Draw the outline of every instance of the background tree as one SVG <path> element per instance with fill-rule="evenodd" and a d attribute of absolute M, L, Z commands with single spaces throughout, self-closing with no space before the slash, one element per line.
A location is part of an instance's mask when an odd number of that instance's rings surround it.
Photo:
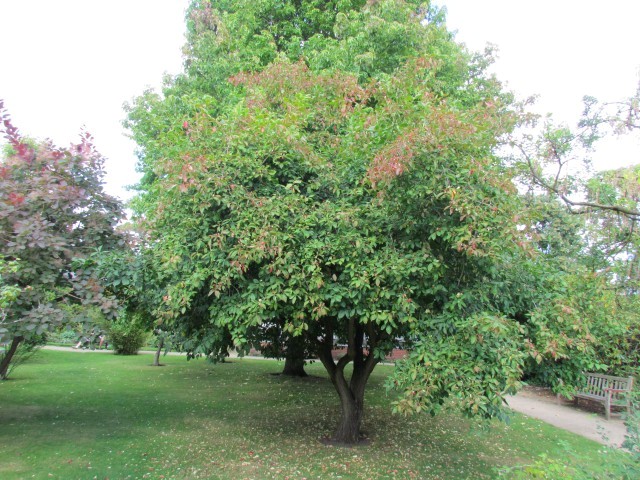
<path fill-rule="evenodd" d="M 601 102 L 592 97 L 585 97 L 583 114 L 575 128 L 555 124 L 549 116 L 539 129 L 525 129 L 512 136 L 513 157 L 523 168 L 520 181 L 529 187 L 531 194 L 539 199 L 546 196 L 557 201 L 544 201 L 555 209 L 562 204 L 573 219 L 566 214 L 556 217 L 556 223 L 574 229 L 573 240 L 556 237 L 560 242 L 553 242 L 565 253 L 571 252 L 570 258 L 556 265 L 571 277 L 568 281 L 577 292 L 563 294 L 565 309 L 573 303 L 569 295 L 588 308 L 581 313 L 590 322 L 590 327 L 584 330 L 590 338 L 589 356 L 583 358 L 585 368 L 606 370 L 613 374 L 626 375 L 639 372 L 639 331 L 637 283 L 638 261 L 638 244 L 637 223 L 640 216 L 638 187 L 640 179 L 638 167 L 633 166 L 607 171 L 594 172 L 590 161 L 593 148 L 601 138 L 623 135 L 637 136 L 640 126 L 640 87 L 631 97 L 614 102 Z M 557 292 L 566 288 L 556 282 L 550 289 Z M 538 118 L 533 117 L 530 126 L 536 127 Z M 576 369 L 569 368 L 573 377 L 577 379 Z M 560 360 L 560 364 L 567 365 L 567 360 Z M 544 377 L 550 380 L 555 373 Z"/>
<path fill-rule="evenodd" d="M 509 304 L 514 311 L 514 317 L 522 323 L 527 337 L 531 342 L 525 369 L 525 380 L 547 386 L 569 397 L 582 383 L 584 371 L 599 371 L 616 375 L 627 375 L 633 371 L 632 365 L 637 363 L 637 356 L 628 345 L 637 343 L 637 316 L 632 306 L 636 300 L 626 293 L 624 276 L 617 276 L 616 260 L 606 252 L 619 252 L 618 248 L 607 232 L 607 224 L 630 221 L 629 217 L 607 210 L 597 210 L 583 214 L 572 213 L 560 199 L 553 195 L 528 193 L 526 197 L 528 208 L 529 234 L 536 251 L 535 255 L 523 258 L 504 267 L 505 280 L 511 287 L 503 288 L 502 301 Z"/>
<path fill-rule="evenodd" d="M 607 270 L 606 275 L 619 288 L 621 293 L 637 294 L 640 278 L 638 248 L 640 239 L 638 231 L 638 218 L 618 212 L 600 209 L 594 209 L 584 215 L 585 230 L 589 240 L 589 248 L 593 270 Z M 633 166 L 614 170 L 598 172 L 586 182 L 586 196 L 595 203 L 616 204 L 631 210 L 636 209 L 640 201 L 640 167 Z"/>
<path fill-rule="evenodd" d="M 214 333 L 212 328 L 205 329 L 207 305 L 197 305 L 182 314 L 189 317 L 190 321 L 168 323 L 160 308 L 167 286 L 171 281 L 171 272 L 163 267 L 162 261 L 157 259 L 155 250 L 149 247 L 149 234 L 141 230 L 131 229 L 126 243 L 122 248 L 110 250 L 97 249 L 82 261 L 82 269 L 91 272 L 94 277 L 99 278 L 105 294 L 118 300 L 121 321 L 112 324 L 110 333 L 118 337 L 124 349 L 119 353 L 134 354 L 153 331 L 156 341 L 155 367 L 160 365 L 160 355 L 174 349 L 186 352 L 189 359 L 204 356 L 213 361 L 221 361 L 226 357 L 231 346 L 229 335 L 222 332 L 218 335 Z"/>
<path fill-rule="evenodd" d="M 99 248 L 83 259 L 82 268 L 89 271 L 98 278 L 106 294 L 118 300 L 120 319 L 109 326 L 108 333 L 115 352 L 119 354 L 136 354 L 146 341 L 152 331 L 158 328 L 153 312 L 161 297 L 156 272 L 150 269 L 148 252 L 145 248 L 140 232 L 130 231 L 122 248 L 110 250 Z M 159 354 L 162 349 L 161 345 L 153 363 L 159 365 Z"/>
<path fill-rule="evenodd" d="M 283 331 L 285 321 L 276 321 L 278 322 L 267 323 L 257 327 L 255 333 L 249 332 L 247 342 L 257 348 L 263 356 L 267 358 L 284 359 L 285 363 L 281 374 L 296 377 L 307 377 L 304 367 L 308 358 L 314 357 L 314 347 L 305 334 L 294 335 L 290 332 Z"/>
<path fill-rule="evenodd" d="M 640 216 L 636 187 L 633 181 L 634 169 L 622 169 L 617 173 L 593 174 L 590 155 L 598 140 L 611 135 L 637 135 L 640 130 L 640 82 L 638 89 L 632 97 L 620 101 L 602 103 L 592 97 L 584 96 L 584 112 L 576 128 L 555 124 L 549 116 L 541 127 L 533 130 L 522 130 L 510 140 L 515 159 L 525 168 L 523 173 L 526 184 L 536 187 L 560 199 L 575 213 L 608 212 L 626 217 L 631 221 L 637 221 Z M 531 127 L 536 127 L 538 119 L 530 116 Z"/>
<path fill-rule="evenodd" d="M 577 225 L 578 237 L 573 240 L 573 268 L 581 265 L 584 282 L 571 282 L 580 291 L 582 286 L 599 300 L 599 306 L 592 305 L 588 314 L 594 322 L 594 348 L 599 360 L 595 364 L 621 376 L 637 371 L 639 327 L 637 312 L 638 250 L 637 222 L 640 217 L 638 184 L 640 180 L 638 167 L 633 166 L 607 171 L 593 172 L 590 159 L 593 148 L 601 138 L 616 135 L 637 135 L 640 125 L 639 118 L 640 88 L 632 97 L 615 102 L 600 102 L 591 97 L 584 97 L 585 109 L 576 128 L 553 124 L 549 118 L 538 133 L 526 133 L 512 143 L 516 152 L 515 158 L 525 167 L 524 182 L 558 200 L 575 219 L 563 223 Z M 599 283 L 599 287 L 594 289 L 593 281 Z M 581 298 L 581 293 L 576 293 L 574 298 Z"/>
<path fill-rule="evenodd" d="M 4 311 L 5 318 L 0 326 L 0 341 L 12 344 L 0 367 L 0 376 L 4 377 L 14 352 L 22 341 L 42 334 L 64 321 L 62 305 L 68 302 L 97 303 L 106 311 L 111 311 L 114 306 L 113 301 L 103 296 L 99 283 L 87 271 L 73 267 L 74 259 L 88 255 L 95 247 L 116 248 L 120 240 L 115 229 L 123 214 L 119 201 L 105 193 L 102 186 L 103 159 L 95 150 L 87 133 L 82 134 L 80 143 L 67 149 L 57 148 L 48 141 L 38 143 L 24 138 L 12 124 L 0 100 L 1 131 L 9 142 L 0 166 L 0 251 L 3 261 L 19 261 L 19 268 L 5 273 L 4 282 L 20 289 L 20 294 Z"/>

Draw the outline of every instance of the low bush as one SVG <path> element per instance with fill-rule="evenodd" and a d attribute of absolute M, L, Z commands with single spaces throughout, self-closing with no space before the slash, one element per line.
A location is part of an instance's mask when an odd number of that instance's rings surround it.
<path fill-rule="evenodd" d="M 146 343 L 148 334 L 140 324 L 135 319 L 128 316 L 124 316 L 111 324 L 108 329 L 108 335 L 110 343 L 113 347 L 115 353 L 121 355 L 136 355 L 142 346 Z"/>
<path fill-rule="evenodd" d="M 47 335 L 47 342 L 50 343 L 67 345 L 68 344 L 75 344 L 77 341 L 79 335 L 77 331 L 68 328 L 58 332 L 52 332 Z"/>

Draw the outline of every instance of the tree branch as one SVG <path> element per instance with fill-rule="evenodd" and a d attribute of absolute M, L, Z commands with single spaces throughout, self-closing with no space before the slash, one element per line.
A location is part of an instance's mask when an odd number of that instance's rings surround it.
<path fill-rule="evenodd" d="M 565 203 L 571 207 L 583 207 L 611 211 L 622 214 L 634 220 L 640 219 L 640 212 L 636 210 L 614 205 L 603 204 L 595 202 L 587 202 L 571 200 L 563 194 L 560 193 L 556 190 L 551 190 L 555 193 L 558 194 Z M 581 213 L 579 212 L 571 212 L 574 213 Z"/>
<path fill-rule="evenodd" d="M 616 205 L 606 204 L 602 204 L 598 202 L 582 201 L 573 200 L 565 195 L 560 189 L 557 184 L 557 180 L 559 172 L 553 185 L 548 184 L 536 171 L 533 161 L 521 145 L 516 145 L 526 160 L 531 175 L 534 181 L 534 183 L 560 198 L 569 208 L 571 213 L 584 213 L 584 212 L 573 210 L 573 207 L 582 207 L 586 209 L 595 209 L 599 210 L 612 211 L 626 216 L 633 220 L 640 220 L 640 211 Z"/>

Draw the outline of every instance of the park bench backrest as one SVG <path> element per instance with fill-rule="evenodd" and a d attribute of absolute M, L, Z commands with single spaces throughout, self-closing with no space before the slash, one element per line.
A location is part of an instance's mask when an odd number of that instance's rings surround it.
<path fill-rule="evenodd" d="M 587 373 L 587 385 L 580 392 L 593 396 L 605 398 L 609 389 L 618 390 L 623 390 L 626 392 L 631 392 L 633 381 L 633 377 L 617 377 L 592 373 Z M 615 398 L 621 394 L 615 393 L 611 397 Z"/>

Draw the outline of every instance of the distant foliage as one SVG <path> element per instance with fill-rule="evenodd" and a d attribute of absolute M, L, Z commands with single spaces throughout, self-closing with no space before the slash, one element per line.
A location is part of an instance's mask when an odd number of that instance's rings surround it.
<path fill-rule="evenodd" d="M 113 347 L 115 353 L 122 355 L 136 355 L 142 346 L 144 346 L 148 335 L 143 326 L 142 327 L 136 318 L 123 317 L 110 324 L 107 333 L 110 343 Z"/>

